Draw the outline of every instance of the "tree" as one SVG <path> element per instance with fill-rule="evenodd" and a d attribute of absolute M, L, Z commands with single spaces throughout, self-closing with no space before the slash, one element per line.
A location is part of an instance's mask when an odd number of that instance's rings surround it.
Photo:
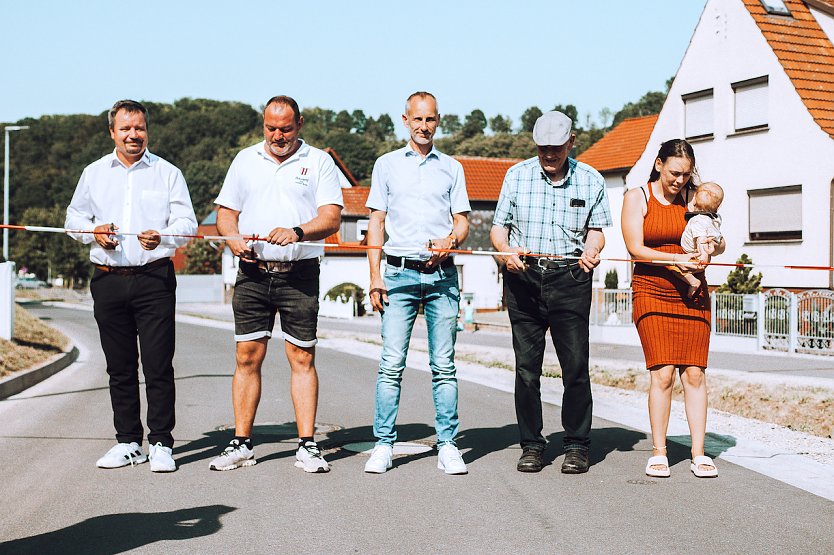
<path fill-rule="evenodd" d="M 89 259 L 89 245 L 85 245 L 65 235 L 42 232 L 13 232 L 15 241 L 11 242 L 10 255 L 19 267 L 25 266 L 43 280 L 52 277 L 62 276 L 67 286 L 83 286 L 90 277 L 92 269 Z M 31 207 L 24 211 L 19 220 L 21 225 L 29 225 L 63 227 L 66 213 L 65 208 L 57 205 L 49 208 Z"/>
<path fill-rule="evenodd" d="M 751 275 L 752 268 L 748 267 L 738 267 L 728 273 L 727 281 L 718 288 L 716 292 L 723 293 L 748 294 L 758 293 L 762 290 L 761 285 L 762 273 Z M 746 254 L 742 254 L 736 262 L 737 264 L 752 265 L 752 260 Z"/>
<path fill-rule="evenodd" d="M 363 135 L 343 131 L 328 135 L 325 144 L 335 150 L 356 179 L 360 181 L 370 177 L 377 154 L 373 142 Z"/>
<path fill-rule="evenodd" d="M 530 133 L 524 133 L 514 134 L 505 133 L 491 136 L 481 135 L 458 141 L 454 146 L 453 153 L 457 155 L 479 156 L 503 158 L 529 158 L 536 155 L 536 147 Z M 450 152 L 446 144 L 437 147 L 446 152 Z M 440 139 L 441 142 L 448 139 Z"/>
<path fill-rule="evenodd" d="M 334 130 L 341 131 L 350 132 L 354 125 L 354 119 L 346 110 L 342 110 L 336 114 L 332 126 Z"/>
<path fill-rule="evenodd" d="M 500 113 L 489 120 L 489 126 L 492 131 L 497 134 L 510 133 L 512 129 L 512 123 L 509 117 L 504 117 Z"/>
<path fill-rule="evenodd" d="M 439 125 L 444 135 L 449 136 L 459 133 L 461 131 L 462 127 L 459 116 L 455 114 L 446 114 L 441 116 Z"/>
<path fill-rule="evenodd" d="M 370 140 L 377 142 L 392 140 L 396 138 L 393 121 L 388 114 L 381 114 L 376 120 L 372 117 L 367 119 L 365 134 Z"/>
<path fill-rule="evenodd" d="M 615 126 L 623 120 L 627 118 L 644 116 L 659 113 L 665 101 L 667 93 L 658 91 L 650 91 L 645 94 L 636 102 L 630 102 L 624 105 L 614 116 L 612 126 Z"/>
<path fill-rule="evenodd" d="M 367 118 L 362 110 L 354 110 L 351 115 L 353 122 L 353 128 L 356 133 L 363 134 L 365 133 Z"/>
<path fill-rule="evenodd" d="M 466 116 L 461 132 L 462 136 L 465 138 L 473 137 L 477 135 L 482 135 L 487 126 L 487 120 L 485 114 L 479 109 L 474 109 L 470 114 Z"/>
<path fill-rule="evenodd" d="M 534 126 L 536 121 L 543 113 L 539 107 L 535 106 L 531 106 L 524 111 L 521 116 L 521 131 L 532 132 Z"/>
<path fill-rule="evenodd" d="M 606 272 L 604 279 L 604 289 L 618 289 L 619 286 L 619 282 L 617 270 L 612 268 Z"/>
<path fill-rule="evenodd" d="M 194 240 L 185 248 L 186 263 L 183 273 L 188 274 L 218 274 L 222 272 L 222 253 L 223 247 L 216 245 L 209 241 L 203 240 Z"/>
<path fill-rule="evenodd" d="M 553 110 L 561 112 L 571 119 L 575 128 L 579 125 L 578 119 L 579 115 L 578 109 L 573 104 L 563 105 L 558 104 L 554 106 Z"/>

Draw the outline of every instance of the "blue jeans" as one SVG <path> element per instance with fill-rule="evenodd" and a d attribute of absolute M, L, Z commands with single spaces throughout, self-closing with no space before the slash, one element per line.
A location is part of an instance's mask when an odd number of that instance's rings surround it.
<path fill-rule="evenodd" d="M 383 347 L 377 380 L 374 433 L 379 445 L 393 445 L 397 438 L 395 424 L 399 406 L 402 379 L 410 338 L 419 307 L 423 304 L 428 333 L 429 364 L 432 372 L 432 390 L 436 414 L 435 423 L 438 444 L 453 443 L 458 431 L 458 390 L 454 360 L 454 350 L 460 297 L 456 267 L 452 266 L 429 274 L 385 264 L 384 276 L 389 302 L 382 315 L 382 329 Z"/>

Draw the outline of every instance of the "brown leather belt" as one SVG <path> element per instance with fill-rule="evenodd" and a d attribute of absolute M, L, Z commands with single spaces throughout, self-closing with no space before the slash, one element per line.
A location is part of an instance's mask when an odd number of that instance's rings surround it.
<path fill-rule="evenodd" d="M 144 273 L 163 266 L 170 262 L 170 258 L 162 258 L 140 266 L 109 266 L 96 264 L 95 268 L 102 271 L 118 275 L 135 275 Z"/>
<path fill-rule="evenodd" d="M 427 267 L 424 260 L 410 259 L 396 256 L 386 255 L 386 261 L 389 265 L 417 271 L 421 273 L 430 274 L 436 272 L 441 268 L 448 268 L 454 266 L 454 262 L 452 258 L 447 258 L 438 266 Z"/>
<path fill-rule="evenodd" d="M 317 266 L 319 262 L 318 258 L 310 258 L 294 261 L 258 261 L 257 266 L 259 269 L 268 273 L 288 273 L 303 268 L 313 266 Z"/>

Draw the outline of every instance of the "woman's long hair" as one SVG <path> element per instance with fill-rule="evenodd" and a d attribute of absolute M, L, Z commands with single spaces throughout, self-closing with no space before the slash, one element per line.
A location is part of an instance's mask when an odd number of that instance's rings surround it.
<path fill-rule="evenodd" d="M 665 163 L 669 157 L 676 157 L 688 159 L 690 161 L 692 168 L 690 179 L 686 184 L 684 188 L 691 189 L 697 185 L 698 175 L 693 147 L 685 140 L 681 139 L 673 139 L 662 143 L 655 159 L 660 159 L 661 163 Z M 649 178 L 649 182 L 653 182 L 659 179 L 660 175 L 653 162 Z"/>

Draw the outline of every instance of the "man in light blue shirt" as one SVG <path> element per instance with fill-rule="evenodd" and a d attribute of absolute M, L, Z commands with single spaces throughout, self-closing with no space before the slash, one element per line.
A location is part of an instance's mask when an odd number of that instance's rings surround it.
<path fill-rule="evenodd" d="M 374 433 L 378 441 L 365 468 L 367 473 L 383 473 L 392 467 L 393 446 L 397 438 L 395 426 L 399 405 L 402 378 L 412 329 L 420 306 L 424 307 L 428 335 L 438 452 L 438 468 L 449 474 L 466 474 L 466 466 L 455 444 L 458 427 L 458 391 L 454 361 L 454 352 L 460 296 L 456 267 L 447 250 L 455 249 L 467 236 L 469 227 L 467 216 L 470 209 L 462 166 L 459 162 L 435 149 L 433 139 L 439 120 L 435 96 L 426 92 L 416 92 L 407 99 L 403 121 L 410 134 L 410 141 L 404 148 L 385 154 L 377 160 L 373 169 L 371 190 L 366 205 L 371 211 L 367 236 L 369 246 L 382 246 L 386 231 L 389 236 L 382 249 L 385 253 L 384 277 L 381 272 L 382 252 L 376 249 L 369 250 L 371 303 L 382 315 L 383 348 L 377 380 Z"/>

